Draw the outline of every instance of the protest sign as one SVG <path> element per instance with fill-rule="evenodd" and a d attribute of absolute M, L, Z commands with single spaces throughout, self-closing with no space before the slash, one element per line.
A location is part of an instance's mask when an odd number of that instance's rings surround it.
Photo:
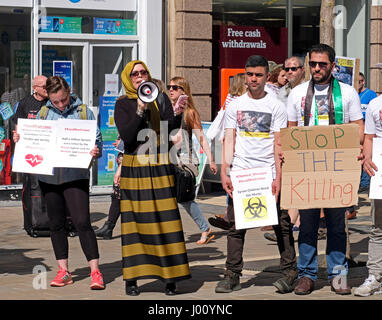
<path fill-rule="evenodd" d="M 278 224 L 278 218 L 275 197 L 272 193 L 272 167 L 265 167 L 263 168 L 257 168 L 238 170 L 233 170 L 230 175 L 234 190 L 233 193 L 233 200 L 235 216 L 235 225 L 236 229 L 243 229 L 274 225 Z"/>
<path fill-rule="evenodd" d="M 54 165 L 55 167 L 80 168 L 88 168 L 92 159 L 90 152 L 94 148 L 95 144 L 96 133 L 97 127 L 96 120 L 64 119 L 66 120 L 61 119 L 57 121 L 57 137 L 55 157 L 56 157 Z"/>
<path fill-rule="evenodd" d="M 19 172 L 36 174 L 53 175 L 54 159 L 55 161 L 54 151 L 56 147 L 56 121 L 50 120 L 41 120 L 23 119 L 19 118 L 17 130 L 20 135 L 20 139 L 15 146 L 14 158 L 13 162 L 12 171 Z"/>
<path fill-rule="evenodd" d="M 372 160 L 377 167 L 379 171 L 376 171 L 374 176 L 371 177 L 370 183 L 370 187 L 369 198 L 372 199 L 382 199 L 382 138 L 374 138 L 373 141 L 373 147 Z"/>
<path fill-rule="evenodd" d="M 347 207 L 358 204 L 358 189 L 360 180 L 361 164 L 357 159 L 360 152 L 359 126 L 355 124 L 302 127 L 294 127 L 281 129 L 281 145 L 284 157 L 282 169 L 281 208 L 286 209 L 296 208 L 301 209 Z"/>

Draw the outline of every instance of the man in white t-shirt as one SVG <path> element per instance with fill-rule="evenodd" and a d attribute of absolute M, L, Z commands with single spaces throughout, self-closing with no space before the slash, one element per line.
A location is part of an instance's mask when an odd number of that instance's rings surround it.
<path fill-rule="evenodd" d="M 359 296 L 369 296 L 375 294 L 382 294 L 382 219 L 382 200 L 378 199 L 371 199 L 371 206 L 372 226 L 369 237 L 368 256 L 367 266 L 369 275 L 362 285 L 354 290 L 354 295 Z M 365 119 L 365 136 L 363 148 L 364 160 L 363 166 L 364 170 L 369 176 L 373 176 L 378 169 L 372 160 L 373 140 L 375 137 L 382 138 L 382 95 L 370 101 L 368 106 Z"/>
<path fill-rule="evenodd" d="M 363 140 L 363 120 L 359 98 L 355 88 L 335 80 L 331 73 L 335 65 L 335 50 L 326 44 L 319 44 L 312 47 L 309 53 L 309 65 L 312 79 L 294 88 L 289 95 L 287 104 L 288 126 L 304 126 L 339 124 L 353 122 L 359 125 L 361 144 Z M 324 208 L 325 218 L 327 229 L 327 261 L 328 277 L 333 291 L 342 295 L 352 293 L 346 282 L 346 276 L 348 272 L 348 266 L 346 256 L 346 247 L 345 214 L 346 208 Z M 320 217 L 320 208 L 315 209 L 300 210 L 299 253 L 298 266 L 299 280 L 294 293 L 300 295 L 310 294 L 314 289 L 314 283 L 317 279 L 318 266 L 317 249 L 317 233 Z M 341 273 L 342 278 L 335 278 Z"/>
<path fill-rule="evenodd" d="M 236 230 L 234 224 L 234 213 L 232 197 L 233 187 L 229 174 L 230 170 L 270 166 L 273 171 L 272 191 L 277 200 L 279 195 L 281 182 L 281 167 L 278 155 L 280 150 L 280 129 L 287 126 L 287 118 L 285 105 L 275 97 L 265 92 L 264 88 L 268 73 L 268 62 L 264 57 L 255 55 L 248 58 L 245 68 L 248 92 L 231 102 L 230 107 L 226 109 L 225 120 L 225 136 L 223 144 L 223 158 L 221 170 L 221 177 L 223 189 L 230 195 L 227 212 L 231 226 L 227 236 L 227 254 L 225 278 L 217 284 L 215 291 L 219 293 L 227 293 L 241 289 L 239 278 L 243 267 L 243 247 L 246 230 Z M 278 240 L 279 249 L 281 257 L 280 266 L 284 274 L 283 280 L 286 285 L 279 290 L 282 294 L 293 290 L 292 284 L 297 277 L 297 269 L 293 235 L 289 215 L 285 211 L 283 217 L 278 204 L 279 225 L 274 227 Z"/>

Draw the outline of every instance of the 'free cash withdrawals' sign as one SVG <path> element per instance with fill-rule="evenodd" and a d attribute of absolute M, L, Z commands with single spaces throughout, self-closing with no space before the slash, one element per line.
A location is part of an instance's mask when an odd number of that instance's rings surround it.
<path fill-rule="evenodd" d="M 356 159 L 360 152 L 359 126 L 355 124 L 302 127 L 294 127 L 281 129 L 281 143 L 284 156 L 284 162 L 282 168 L 281 208 L 286 209 L 332 208 L 341 207 L 347 207 L 358 204 L 358 189 L 360 180 L 361 162 Z"/>

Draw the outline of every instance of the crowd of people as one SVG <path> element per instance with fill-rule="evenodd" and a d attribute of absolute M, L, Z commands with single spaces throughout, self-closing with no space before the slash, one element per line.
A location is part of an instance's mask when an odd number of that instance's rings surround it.
<path fill-rule="evenodd" d="M 271 188 L 277 203 L 278 224 L 272 226 L 279 251 L 282 277 L 273 284 L 280 293 L 293 292 L 298 295 L 307 295 L 313 291 L 318 271 L 317 243 L 320 223 L 324 217 L 327 242 L 326 256 L 328 279 L 332 291 L 341 295 L 351 294 L 351 289 L 346 280 L 348 272 L 347 251 L 349 243 L 346 227 L 348 207 L 281 210 L 280 205 L 281 173 L 283 159 L 281 155 L 280 129 L 288 127 L 354 123 L 359 126 L 360 146 L 363 167 L 361 188 L 369 187 L 369 179 L 378 169 L 372 160 L 373 137 L 382 137 L 382 100 L 365 87 L 365 77 L 360 73 L 359 93 L 352 87 L 336 80 L 332 74 L 335 64 L 335 51 L 328 44 L 313 45 L 309 52 L 310 81 L 304 81 L 306 72 L 303 58 L 293 55 L 279 65 L 257 54 L 247 58 L 244 72 L 234 76 L 227 98 L 219 116 L 223 130 L 215 138 L 223 142 L 220 176 L 222 186 L 228 195 L 226 213 L 206 220 L 195 200 L 180 203 L 202 232 L 197 245 L 207 245 L 214 237 L 210 224 L 228 231 L 226 269 L 223 280 L 219 281 L 215 289 L 216 293 L 228 293 L 241 289 L 240 278 L 244 263 L 243 254 L 246 229 L 236 229 L 233 202 L 233 187 L 230 175 L 231 170 L 268 166 L 272 168 L 273 180 Z M 121 216 L 122 270 L 126 294 L 133 296 L 140 295 L 138 280 L 153 278 L 163 281 L 165 295 L 175 295 L 177 291 L 176 283 L 191 277 L 181 218 L 174 187 L 174 164 L 171 160 L 171 149 L 175 148 L 178 157 L 192 158 L 195 153 L 193 149 L 193 133 L 206 155 L 212 174 L 217 174 L 218 168 L 201 125 L 201 120 L 193 99 L 189 82 L 183 77 L 173 77 L 167 87 L 153 77 L 143 61 L 135 60 L 128 63 L 120 75 L 126 94 L 118 98 L 115 107 L 115 122 L 120 138 L 114 145 L 122 143 L 123 149 L 118 158 L 118 168 L 115 174 L 109 216 L 103 227 L 95 232 L 90 224 L 89 201 L 89 170 L 72 168 L 55 169 L 53 176 L 38 175 L 39 183 L 47 204 L 52 243 L 59 270 L 51 286 L 61 287 L 73 283 L 68 264 L 68 245 L 64 227 L 68 210 L 79 236 L 80 243 L 91 270 L 91 289 L 104 289 L 105 285 L 99 266 L 99 255 L 96 236 L 110 239 L 117 220 Z M 26 109 L 21 101 L 16 118 L 35 118 L 43 120 L 80 119 L 82 102 L 78 97 L 72 94 L 66 81 L 59 77 L 39 77 L 34 80 L 34 92 Z M 372 200 L 373 227 L 370 235 L 368 268 L 369 276 L 362 285 L 354 290 L 354 295 L 365 296 L 382 292 L 382 208 L 381 200 Z M 146 103 L 139 98 L 138 88 L 145 81 L 156 81 L 159 88 L 158 97 L 152 102 Z M 238 115 L 243 113 L 251 115 L 268 114 L 256 128 L 238 119 Z M 90 154 L 96 159 L 102 154 L 102 138 L 98 128 L 96 144 Z M 139 138 L 140 132 L 147 129 L 155 131 L 155 142 Z M 171 140 L 161 129 L 161 121 L 167 122 Z M 298 259 L 295 249 L 293 230 L 298 230 Z M 15 144 L 21 138 L 15 126 L 13 137 Z M 86 107 L 86 119 L 94 119 L 93 113 Z M 240 134 L 258 130 L 267 135 Z M 318 95 L 325 106 L 321 108 L 315 100 Z M 198 164 L 196 159 L 191 161 L 197 169 Z M 337 104 L 338 98 L 342 101 L 340 110 Z"/>

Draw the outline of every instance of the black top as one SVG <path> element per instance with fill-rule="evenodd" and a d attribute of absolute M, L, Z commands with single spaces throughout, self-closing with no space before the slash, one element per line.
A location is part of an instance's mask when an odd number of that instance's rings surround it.
<path fill-rule="evenodd" d="M 31 95 L 26 97 L 20 100 L 17 109 L 16 114 L 12 117 L 12 121 L 14 125 L 17 125 L 17 120 L 18 118 L 29 119 L 35 119 L 42 106 L 46 104 L 48 100 L 48 99 L 41 101 L 38 100 L 34 98 L 33 94 Z"/>
<path fill-rule="evenodd" d="M 144 129 L 149 127 L 148 118 L 149 109 L 145 111 L 145 115 L 141 117 L 137 115 L 137 99 L 130 99 L 126 96 L 117 100 L 115 107 L 115 112 L 114 116 L 116 125 L 120 136 L 124 143 L 124 149 L 126 154 L 134 154 L 141 143 L 145 143 L 141 141 L 137 141 L 137 136 L 140 130 Z M 169 99 L 166 94 L 159 93 L 159 95 L 156 101 L 160 112 L 160 117 L 161 121 L 168 121 L 168 130 L 167 135 L 171 133 L 171 131 L 180 127 L 181 120 L 181 116 L 174 116 L 173 108 Z M 165 137 L 167 141 L 169 141 L 168 137 Z M 169 143 L 169 147 L 171 147 L 171 143 Z"/>

